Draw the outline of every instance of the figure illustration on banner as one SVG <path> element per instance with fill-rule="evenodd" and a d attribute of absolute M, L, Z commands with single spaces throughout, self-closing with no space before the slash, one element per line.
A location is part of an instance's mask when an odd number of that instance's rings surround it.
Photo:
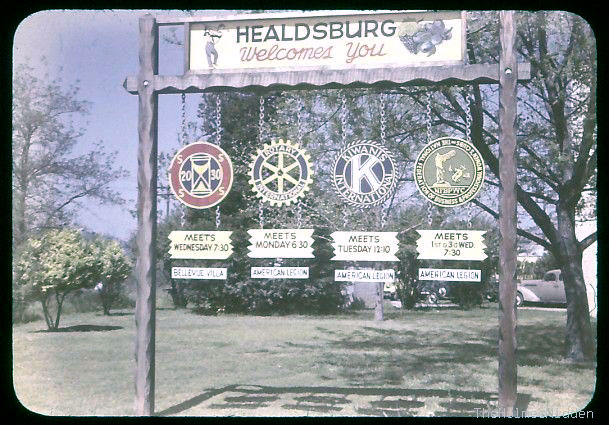
<path fill-rule="evenodd" d="M 218 53 L 215 46 L 218 39 L 222 37 L 221 31 L 224 27 L 224 24 L 220 24 L 217 29 L 217 30 L 207 27 L 204 32 L 204 36 L 206 41 L 205 54 L 206 52 L 207 61 L 210 68 L 214 68 L 217 64 L 218 57 Z"/>
<path fill-rule="evenodd" d="M 435 158 L 436 174 L 436 181 L 435 185 L 445 185 L 448 183 L 444 179 L 444 163 L 450 159 L 455 156 L 456 152 L 455 150 L 450 150 L 443 154 L 437 153 Z"/>

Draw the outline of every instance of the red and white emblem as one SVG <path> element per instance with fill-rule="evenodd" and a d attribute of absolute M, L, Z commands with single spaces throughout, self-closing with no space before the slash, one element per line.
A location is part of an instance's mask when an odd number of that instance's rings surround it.
<path fill-rule="evenodd" d="M 216 205 L 222 201 L 230 191 L 233 180 L 233 170 L 231 161 L 225 151 L 218 146 L 207 142 L 197 142 L 184 147 L 174 156 L 169 169 L 169 180 L 171 189 L 179 201 L 192 208 L 201 209 L 209 208 Z"/>

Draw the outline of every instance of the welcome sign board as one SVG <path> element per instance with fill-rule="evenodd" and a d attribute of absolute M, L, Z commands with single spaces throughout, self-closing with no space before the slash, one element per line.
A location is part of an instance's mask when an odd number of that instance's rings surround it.
<path fill-rule="evenodd" d="M 464 60 L 465 38 L 465 24 L 461 12 L 394 12 L 376 13 L 359 11 L 328 16 L 327 12 L 322 16 L 314 12 L 302 12 L 295 14 L 268 14 L 268 19 L 254 19 L 243 16 L 233 20 L 217 20 L 213 22 L 191 22 L 187 33 L 188 45 L 187 71 L 191 73 L 204 73 L 217 70 L 270 69 L 284 70 L 291 68 L 339 69 L 372 68 L 412 65 L 457 64 Z"/>

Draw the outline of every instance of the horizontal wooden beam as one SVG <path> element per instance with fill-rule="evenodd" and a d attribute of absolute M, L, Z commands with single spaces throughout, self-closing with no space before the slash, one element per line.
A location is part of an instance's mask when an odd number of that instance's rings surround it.
<path fill-rule="evenodd" d="M 373 69 L 329 70 L 265 70 L 229 72 L 213 70 L 205 73 L 189 74 L 181 76 L 171 76 L 155 75 L 150 83 L 155 92 L 161 94 L 195 93 L 236 90 L 243 91 L 259 91 L 267 89 L 295 89 L 318 88 L 363 87 L 386 85 L 402 85 L 467 84 L 497 84 L 499 80 L 499 66 L 495 64 L 475 64 L 471 65 L 452 65 L 413 67 L 401 67 Z M 530 80 L 530 63 L 518 63 L 518 81 L 522 82 Z M 123 87 L 131 94 L 138 94 L 138 81 L 136 76 L 126 77 Z"/>

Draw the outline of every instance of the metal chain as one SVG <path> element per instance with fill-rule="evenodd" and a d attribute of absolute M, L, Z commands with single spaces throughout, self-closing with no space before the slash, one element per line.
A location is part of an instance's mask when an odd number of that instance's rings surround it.
<path fill-rule="evenodd" d="M 471 106 L 473 102 L 473 98 L 472 94 L 468 92 L 466 96 L 467 107 L 466 110 L 466 126 L 465 130 L 466 140 L 467 141 L 471 143 L 471 133 L 472 119 Z"/>
<path fill-rule="evenodd" d="M 426 112 L 426 134 L 427 142 L 431 142 L 431 138 L 432 136 L 431 132 L 432 124 L 432 114 L 431 105 L 432 95 L 431 91 L 427 91 Z"/>
<path fill-rule="evenodd" d="M 343 220 L 343 228 L 345 228 L 346 230 L 348 223 L 348 212 L 346 208 L 343 208 L 343 212 L 342 216 Z"/>
<path fill-rule="evenodd" d="M 385 113 L 386 115 L 385 106 L 385 95 L 381 92 L 380 99 L 380 130 L 381 142 L 384 146 L 385 145 L 386 139 L 386 118 Z"/>
<path fill-rule="evenodd" d="M 259 102 L 260 102 L 259 113 L 259 124 L 258 122 L 259 130 L 259 142 L 262 143 L 264 138 L 264 130 L 265 132 L 264 123 L 264 119 L 265 115 L 264 112 L 264 108 L 265 100 L 263 96 L 261 96 Z"/>
<path fill-rule="evenodd" d="M 381 219 L 380 228 L 382 229 L 385 227 L 387 219 L 388 213 L 389 212 L 385 209 L 383 209 L 381 213 Z"/>
<path fill-rule="evenodd" d="M 181 99 L 181 129 L 180 138 L 181 136 L 180 144 L 185 147 L 187 139 L 186 118 L 186 94 L 182 92 Z M 184 228 L 186 223 L 186 212 L 187 208 L 186 205 L 182 205 L 182 208 L 180 218 L 180 224 L 181 228 Z"/>
<path fill-rule="evenodd" d="M 222 131 L 221 122 L 221 112 L 222 114 L 221 98 L 219 94 L 216 97 L 216 114 L 215 119 L 216 117 L 215 128 L 215 140 L 217 145 L 221 145 L 221 135 Z"/>
<path fill-rule="evenodd" d="M 302 119 L 302 109 L 304 108 L 304 104 L 302 99 L 299 95 L 298 97 L 297 106 L 297 139 L 298 145 L 302 147 L 303 132 Z"/>
<path fill-rule="evenodd" d="M 432 226 L 433 222 L 433 212 L 432 208 L 433 208 L 431 203 L 428 203 L 427 212 L 427 222 L 430 227 Z"/>
<path fill-rule="evenodd" d="M 302 201 L 299 199 L 296 206 L 296 212 L 297 224 L 297 228 L 301 228 L 302 226 Z"/>
<path fill-rule="evenodd" d="M 261 199 L 259 202 L 259 209 L 258 213 L 259 223 L 261 230 L 264 226 L 264 209 L 263 202 Z"/>
<path fill-rule="evenodd" d="M 471 203 L 468 203 L 466 208 L 467 212 L 467 228 L 470 229 L 471 229 L 472 225 L 472 215 L 473 211 L 472 208 Z"/>
<path fill-rule="evenodd" d="M 345 91 L 342 91 L 341 96 L 341 108 L 340 113 L 341 127 L 342 147 L 346 146 L 347 134 L 346 135 L 347 119 L 347 115 L 346 96 Z"/>

